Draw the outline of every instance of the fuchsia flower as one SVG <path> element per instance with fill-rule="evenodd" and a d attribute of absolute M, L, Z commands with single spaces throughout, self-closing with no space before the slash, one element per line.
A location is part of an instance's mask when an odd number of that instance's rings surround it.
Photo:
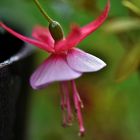
<path fill-rule="evenodd" d="M 106 66 L 106 65 L 103 61 L 98 58 L 79 49 L 75 48 L 77 45 L 79 43 L 98 28 L 100 27 L 107 17 L 109 12 L 110 4 L 109 0 L 103 12 L 102 13 L 96 20 L 81 28 L 77 26 L 73 25 L 72 30 L 68 36 L 58 41 L 55 41 L 50 33 L 49 29 L 44 27 L 38 26 L 36 26 L 33 30 L 32 36 L 33 38 L 32 39 L 19 34 L 14 31 L 5 25 L 1 22 L 0 21 L 0 26 L 18 38 L 39 48 L 51 54 L 38 68 L 32 75 L 30 79 L 30 83 L 33 89 L 40 89 L 45 87 L 52 83 L 52 82 L 59 81 L 61 86 L 61 106 L 63 113 L 63 124 L 66 125 L 71 124 L 72 119 L 73 117 L 70 102 L 68 86 L 68 82 L 66 81 L 71 81 L 71 85 L 73 94 L 73 98 L 79 124 L 80 134 L 83 135 L 85 131 L 85 130 L 81 113 L 81 109 L 83 106 L 82 102 L 78 93 L 74 80 L 75 79 L 79 77 L 85 72 L 94 72 L 99 70 Z"/>

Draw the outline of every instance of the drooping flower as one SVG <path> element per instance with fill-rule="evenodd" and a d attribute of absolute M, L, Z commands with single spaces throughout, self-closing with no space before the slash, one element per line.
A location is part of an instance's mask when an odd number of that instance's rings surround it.
<path fill-rule="evenodd" d="M 50 53 L 50 55 L 38 68 L 32 75 L 30 79 L 30 83 L 33 89 L 40 89 L 46 87 L 50 84 L 56 81 L 59 81 L 61 86 L 61 108 L 63 112 L 63 125 L 65 126 L 71 124 L 72 118 L 73 118 L 70 100 L 68 86 L 68 80 L 69 82 L 70 80 L 72 89 L 74 105 L 76 110 L 79 127 L 80 135 L 84 134 L 85 130 L 82 117 L 81 108 L 83 108 L 83 104 L 81 99 L 80 98 L 74 79 L 79 78 L 83 73 L 88 72 L 94 72 L 99 70 L 106 66 L 106 64 L 101 60 L 100 59 L 77 48 L 76 47 L 80 42 L 102 25 L 106 18 L 107 18 L 110 6 L 110 4 L 109 0 L 104 10 L 98 18 L 90 23 L 83 27 L 79 27 L 75 25 L 73 25 L 72 30 L 69 35 L 65 38 L 64 37 L 60 39 L 58 35 L 49 29 L 45 27 L 37 26 L 33 29 L 32 36 L 34 38 L 29 38 L 22 35 L 14 31 L 5 25 L 4 23 L 0 22 L 0 26 L 18 38 L 39 48 L 49 53 Z M 52 26 L 54 27 L 58 25 L 56 21 L 52 22 Z"/>

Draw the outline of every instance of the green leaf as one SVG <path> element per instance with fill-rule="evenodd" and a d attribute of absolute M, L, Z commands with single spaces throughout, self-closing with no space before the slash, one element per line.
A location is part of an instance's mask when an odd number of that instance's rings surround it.
<path fill-rule="evenodd" d="M 126 52 L 121 60 L 119 65 L 115 76 L 115 80 L 119 82 L 124 80 L 128 78 L 129 76 L 130 75 L 137 70 L 140 65 L 140 41 L 137 45 L 130 50 Z"/>
<path fill-rule="evenodd" d="M 126 18 L 118 18 L 108 22 L 104 27 L 104 29 L 106 32 L 117 33 L 123 32 L 136 29 L 140 29 L 140 20 L 137 18 L 128 18 L 124 17 Z"/>
<path fill-rule="evenodd" d="M 139 8 L 140 3 L 140 2 L 139 2 L 135 0 L 136 1 L 131 2 L 128 0 L 123 0 L 122 3 L 123 5 L 138 15 L 140 15 L 140 6 Z"/>

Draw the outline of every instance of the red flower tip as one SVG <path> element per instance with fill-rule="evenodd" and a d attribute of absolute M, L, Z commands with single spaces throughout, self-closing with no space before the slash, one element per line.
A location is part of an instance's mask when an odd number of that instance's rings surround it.
<path fill-rule="evenodd" d="M 108 0 L 108 1 L 105 8 L 104 9 L 100 16 L 96 19 L 90 23 L 82 27 L 80 27 L 76 25 L 72 25 L 71 31 L 69 35 L 65 38 L 67 39 L 58 42 L 55 47 L 56 52 L 67 51 L 69 49 L 73 48 L 79 43 L 83 40 L 89 35 L 99 28 L 104 22 L 106 19 L 108 15 L 110 7 L 110 0 Z"/>
<path fill-rule="evenodd" d="M 0 25 L 1 27 L 3 23 L 0 21 Z"/>

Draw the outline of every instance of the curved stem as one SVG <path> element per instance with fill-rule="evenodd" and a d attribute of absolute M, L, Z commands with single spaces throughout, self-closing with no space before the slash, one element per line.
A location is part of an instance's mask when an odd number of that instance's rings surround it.
<path fill-rule="evenodd" d="M 43 15 L 48 21 L 50 23 L 54 22 L 53 21 L 53 19 L 51 19 L 42 7 L 38 0 L 34 0 L 35 4 L 36 4 L 40 11 Z"/>

